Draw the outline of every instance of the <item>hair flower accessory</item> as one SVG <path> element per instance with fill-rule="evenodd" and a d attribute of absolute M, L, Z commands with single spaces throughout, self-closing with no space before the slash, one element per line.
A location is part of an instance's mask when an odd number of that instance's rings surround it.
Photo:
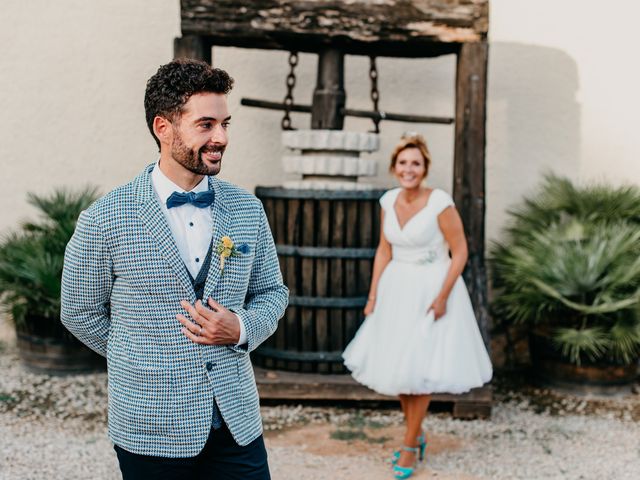
<path fill-rule="evenodd" d="M 227 258 L 238 256 L 249 253 L 249 247 L 246 243 L 236 246 L 232 239 L 228 236 L 223 236 L 220 240 L 217 245 L 216 250 L 220 257 L 220 270 L 221 276 L 224 272 L 225 264 Z"/>

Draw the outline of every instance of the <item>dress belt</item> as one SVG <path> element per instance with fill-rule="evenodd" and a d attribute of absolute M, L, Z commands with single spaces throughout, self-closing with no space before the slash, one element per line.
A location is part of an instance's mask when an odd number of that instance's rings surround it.
<path fill-rule="evenodd" d="M 416 259 L 408 259 L 396 258 L 392 257 L 392 260 L 397 262 L 410 264 L 417 265 L 428 265 L 440 263 L 444 263 L 451 260 L 449 257 L 424 258 Z"/>

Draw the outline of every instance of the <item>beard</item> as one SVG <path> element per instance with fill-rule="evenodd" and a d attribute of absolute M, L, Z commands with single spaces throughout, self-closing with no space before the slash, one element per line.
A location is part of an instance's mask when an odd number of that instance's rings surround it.
<path fill-rule="evenodd" d="M 204 146 L 196 151 L 188 147 L 183 141 L 180 135 L 176 132 L 171 152 L 172 157 L 181 165 L 188 170 L 193 173 L 200 175 L 214 176 L 220 173 L 222 158 L 216 162 L 212 166 L 208 166 L 202 158 L 203 153 L 221 152 L 221 158 L 226 147 L 222 145 Z"/>

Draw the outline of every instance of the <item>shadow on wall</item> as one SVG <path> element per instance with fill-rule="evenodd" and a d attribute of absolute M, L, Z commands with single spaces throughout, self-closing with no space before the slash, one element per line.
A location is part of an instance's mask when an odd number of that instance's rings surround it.
<path fill-rule="evenodd" d="M 506 219 L 506 211 L 537 185 L 543 172 L 552 168 L 558 174 L 576 178 L 580 167 L 580 107 L 575 98 L 579 87 L 576 62 L 565 53 L 557 49 L 521 44 L 496 42 L 490 44 L 489 61 L 487 131 L 487 239 L 496 238 Z M 252 190 L 255 185 L 280 185 L 285 178 L 280 159 L 285 152 L 281 144 L 280 122 L 283 113 L 239 106 L 242 96 L 281 101 L 286 93 L 285 80 L 288 69 L 288 52 L 214 47 L 214 63 L 228 69 L 237 80 L 230 99 L 230 105 L 234 126 L 222 177 Z M 403 59 L 381 58 L 378 65 L 382 109 L 392 112 L 452 116 L 455 110 L 455 56 L 449 55 L 432 59 Z M 378 186 L 393 186 L 396 182 L 387 174 L 388 155 L 404 130 L 420 131 L 427 139 L 435 159 L 428 184 L 452 190 L 454 126 L 382 122 L 381 150 L 371 155 L 378 160 L 378 176 L 370 180 Z M 347 56 L 345 67 L 345 85 L 347 92 L 347 104 L 350 108 L 371 109 L 368 57 Z M 296 103 L 310 104 L 315 83 L 317 58 L 311 54 L 300 54 L 294 98 Z M 367 131 L 373 126 L 369 120 L 349 118 L 345 125 L 346 130 Z M 309 114 L 292 114 L 293 125 L 297 128 L 309 128 Z"/>
<path fill-rule="evenodd" d="M 281 156 L 286 153 L 281 144 L 281 127 L 282 112 L 264 110 L 240 106 L 241 97 L 256 98 L 281 102 L 286 94 L 285 81 L 289 70 L 288 52 L 220 47 L 214 47 L 214 63 L 228 69 L 237 80 L 230 98 L 230 106 L 234 124 L 228 158 L 243 159 L 238 162 L 228 162 L 223 171 L 223 177 L 251 189 L 256 185 L 280 185 L 283 180 L 299 178 L 294 175 L 288 176 L 282 171 Z M 455 109 L 454 87 L 455 75 L 455 56 L 449 55 L 432 59 L 378 58 L 380 109 L 390 112 L 443 116 L 453 116 Z M 395 181 L 387 172 L 390 153 L 404 131 L 418 131 L 426 137 L 435 160 L 430 175 L 430 183 L 450 191 L 452 186 L 453 136 L 454 127 L 450 125 L 435 125 L 395 122 L 381 122 L 381 149 L 370 156 L 378 162 L 378 176 L 363 180 L 378 186 L 395 186 Z M 345 86 L 348 108 L 372 110 L 368 57 L 347 55 L 345 59 Z M 295 103 L 311 105 L 316 80 L 317 55 L 301 52 L 296 70 Z M 345 130 L 360 132 L 372 131 L 372 120 L 349 117 L 345 121 Z M 293 128 L 303 129 L 310 128 L 310 115 L 305 113 L 291 113 Z M 252 173 L 248 182 L 246 173 L 248 168 Z"/>
<path fill-rule="evenodd" d="M 496 239 L 502 226 L 507 219 L 507 211 L 538 184 L 544 172 L 552 170 L 558 174 L 576 178 L 580 170 L 581 156 L 580 146 L 581 110 L 576 98 L 579 87 L 578 69 L 575 61 L 563 51 L 551 48 L 513 43 L 490 43 L 489 63 L 487 130 L 487 239 Z"/>
<path fill-rule="evenodd" d="M 564 52 L 553 48 L 499 42 L 490 44 L 489 63 L 487 128 L 487 169 L 486 173 L 487 207 L 486 223 L 487 249 L 493 240 L 499 240 L 501 229 L 508 220 L 507 211 L 521 201 L 522 197 L 536 188 L 545 172 L 550 170 L 577 179 L 581 161 L 580 153 L 581 110 L 576 98 L 579 87 L 577 63 Z M 506 339 L 504 334 L 493 334 L 491 341 L 492 360 L 495 366 L 503 366 L 505 362 Z M 512 334 L 513 361 L 520 363 L 526 362 L 528 351 L 526 336 L 515 330 Z"/>

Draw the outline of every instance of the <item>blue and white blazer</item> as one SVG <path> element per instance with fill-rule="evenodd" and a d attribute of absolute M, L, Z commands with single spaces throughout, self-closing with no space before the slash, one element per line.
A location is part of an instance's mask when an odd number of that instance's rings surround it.
<path fill-rule="evenodd" d="M 196 298 L 188 272 L 181 258 L 151 183 L 152 164 L 132 181 L 101 198 L 80 215 L 75 232 L 66 250 L 62 284 L 62 323 L 81 341 L 100 354 L 107 357 L 109 402 L 108 419 L 110 437 L 115 444 L 133 453 L 166 457 L 189 457 L 197 455 L 203 447 L 210 431 L 215 397 L 224 420 L 238 445 L 247 445 L 262 433 L 258 396 L 249 354 L 274 332 L 288 302 L 288 291 L 283 283 L 272 235 L 262 205 L 256 197 L 237 187 L 211 176 L 208 184 L 215 192 L 215 203 L 210 207 L 213 220 L 213 248 L 211 266 L 204 290 L 204 299 L 211 297 L 240 316 L 246 328 L 247 344 L 242 346 L 212 346 L 195 344 L 182 333 L 176 314 L 185 313 L 179 303 L 183 298 L 194 304 Z M 248 253 L 227 259 L 222 276 L 216 246 L 222 236 L 229 236 L 237 245 L 248 244 Z"/>

